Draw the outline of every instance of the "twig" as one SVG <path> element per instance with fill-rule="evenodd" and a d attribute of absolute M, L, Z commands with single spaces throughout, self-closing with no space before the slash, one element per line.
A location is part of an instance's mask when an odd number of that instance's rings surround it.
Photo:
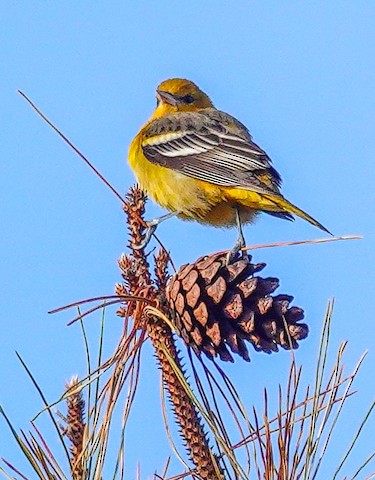
<path fill-rule="evenodd" d="M 246 247 L 241 248 L 241 251 L 255 250 L 260 249 L 277 247 L 294 246 L 299 245 L 324 243 L 345 240 L 356 240 L 363 239 L 363 237 L 359 235 L 347 235 L 345 236 L 333 237 L 321 239 L 304 240 L 296 241 L 291 241 L 279 242 L 249 246 L 244 246 Z M 217 252 L 217 254 L 226 254 L 231 250 L 225 250 L 223 251 Z"/>
<path fill-rule="evenodd" d="M 117 191 L 105 178 L 96 168 L 79 150 L 56 126 L 52 123 L 24 93 L 19 89 L 18 92 L 29 104 L 44 121 L 65 141 L 81 158 L 107 186 L 117 197 L 123 204 L 125 201 L 121 195 Z"/>

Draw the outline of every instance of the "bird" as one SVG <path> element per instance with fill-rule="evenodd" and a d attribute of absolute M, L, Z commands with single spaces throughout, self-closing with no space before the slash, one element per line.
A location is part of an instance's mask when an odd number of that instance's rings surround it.
<path fill-rule="evenodd" d="M 218 227 L 237 227 L 238 236 L 234 246 L 228 253 L 227 262 L 231 263 L 241 254 L 246 258 L 243 224 L 252 223 L 261 212 L 292 221 L 293 213 L 329 234 L 329 230 L 311 216 L 286 199 L 281 192 L 281 177 L 266 152 L 255 143 L 247 127 L 234 117 L 216 108 L 209 97 L 192 81 L 181 78 L 172 78 L 161 82 L 156 91 L 156 107 L 151 117 L 142 127 L 129 146 L 128 161 L 142 190 L 164 209 L 168 210 L 167 214 L 147 222 L 147 231 L 143 242 L 137 248 L 144 248 L 161 222 L 174 216 Z"/>

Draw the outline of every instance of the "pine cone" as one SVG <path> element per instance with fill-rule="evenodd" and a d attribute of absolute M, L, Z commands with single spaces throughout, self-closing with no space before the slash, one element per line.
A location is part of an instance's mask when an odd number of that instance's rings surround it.
<path fill-rule="evenodd" d="M 265 263 L 251 264 L 251 256 L 248 261 L 242 259 L 226 266 L 226 254 L 214 254 L 197 259 L 196 263 L 184 265 L 170 280 L 167 287 L 167 297 L 177 332 L 190 347 L 198 354 L 204 352 L 210 359 L 218 355 L 224 361 L 234 361 L 229 349 L 247 361 L 251 360 L 245 342 L 251 342 L 255 350 L 270 353 L 278 350 L 278 345 L 286 349 L 299 347 L 297 341 L 306 338 L 308 334 L 308 326 L 304 323 L 296 323 L 304 318 L 304 311 L 298 307 L 288 307 L 294 297 L 287 295 L 270 296 L 280 284 L 277 278 L 264 278 L 254 275 L 265 267 Z"/>

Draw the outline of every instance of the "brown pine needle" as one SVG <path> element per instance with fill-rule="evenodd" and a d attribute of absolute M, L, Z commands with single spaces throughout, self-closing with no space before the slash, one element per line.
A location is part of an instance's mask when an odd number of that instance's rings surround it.
<path fill-rule="evenodd" d="M 246 247 L 241 250 L 252 250 L 266 248 L 290 246 L 309 244 L 314 244 L 331 242 L 345 240 L 354 240 L 363 239 L 363 237 L 359 235 L 347 235 L 345 236 L 333 237 L 321 239 L 304 240 L 296 241 L 292 241 L 278 242 L 266 244 L 262 244 Z"/>
<path fill-rule="evenodd" d="M 246 247 L 241 248 L 241 251 L 245 251 L 261 249 L 267 248 L 282 247 L 289 246 L 304 245 L 317 244 L 331 242 L 346 240 L 358 240 L 363 239 L 363 236 L 357 235 L 347 235 L 345 236 L 332 237 L 321 239 L 303 240 L 295 241 L 291 241 L 279 242 L 249 246 L 244 246 Z M 217 252 L 217 254 L 226 254 L 231 250 L 225 250 L 223 251 Z"/>
<path fill-rule="evenodd" d="M 152 305 L 154 302 L 144 297 L 128 295 L 129 296 L 117 295 L 109 295 L 105 296 L 94 297 L 74 302 L 47 312 L 50 314 L 54 314 L 70 308 L 79 306 L 83 304 L 92 302 L 100 300 L 118 299 L 120 301 L 142 301 L 150 305 Z"/>
<path fill-rule="evenodd" d="M 29 478 L 24 475 L 13 465 L 4 458 L 1 458 L 2 461 L 13 471 L 17 474 L 24 480 L 29 480 Z"/>
<path fill-rule="evenodd" d="M 96 168 L 79 150 L 44 114 L 39 109 L 27 96 L 27 95 L 20 90 L 17 90 L 19 94 L 23 97 L 42 119 L 63 139 L 75 152 L 94 172 L 101 180 L 117 197 L 123 204 L 125 201 L 122 197 L 112 185 L 105 178 Z"/>

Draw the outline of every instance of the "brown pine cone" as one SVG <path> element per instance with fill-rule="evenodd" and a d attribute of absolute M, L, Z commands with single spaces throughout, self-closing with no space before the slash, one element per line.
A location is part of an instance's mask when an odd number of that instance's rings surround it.
<path fill-rule="evenodd" d="M 210 359 L 218 355 L 222 360 L 234 362 L 229 349 L 247 361 L 251 360 L 244 340 L 251 342 L 255 350 L 270 353 L 278 350 L 278 345 L 286 349 L 299 347 L 297 341 L 306 338 L 308 334 L 308 326 L 304 323 L 296 323 L 304 318 L 304 311 L 298 307 L 288 307 L 294 297 L 287 295 L 270 296 L 280 284 L 277 278 L 264 278 L 254 275 L 265 267 L 265 263 L 251 264 L 251 256 L 248 261 L 242 259 L 226 266 L 226 254 L 214 254 L 199 258 L 195 263 L 184 265 L 170 280 L 167 287 L 167 297 L 177 332 L 190 347 L 198 354 L 204 352 Z"/>

